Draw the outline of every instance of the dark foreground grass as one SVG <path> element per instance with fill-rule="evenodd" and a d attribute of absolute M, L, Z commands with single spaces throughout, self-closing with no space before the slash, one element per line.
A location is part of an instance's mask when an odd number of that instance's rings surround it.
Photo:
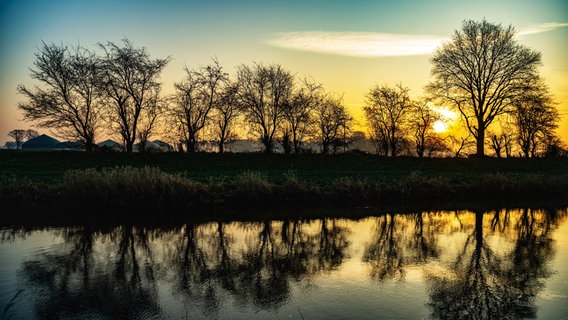
<path fill-rule="evenodd" d="M 166 212 L 181 212 L 177 209 L 205 212 L 230 208 L 235 209 L 314 208 L 322 206 L 394 206 L 398 205 L 439 206 L 449 203 L 462 203 L 475 204 L 487 202 L 499 203 L 525 201 L 565 204 L 568 198 L 568 158 L 534 159 L 454 159 L 382 158 L 365 154 L 317 155 L 211 154 L 187 154 L 173 153 L 147 154 L 60 152 L 23 152 L 5 150 L 0 152 L 0 200 L 5 207 L 14 210 L 27 210 L 47 208 L 84 209 L 122 209 L 140 213 L 159 209 Z"/>

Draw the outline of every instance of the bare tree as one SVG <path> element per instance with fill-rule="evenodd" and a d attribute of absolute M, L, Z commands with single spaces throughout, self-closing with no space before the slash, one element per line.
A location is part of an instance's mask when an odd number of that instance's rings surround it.
<path fill-rule="evenodd" d="M 173 96 L 170 113 L 174 116 L 181 130 L 186 147 L 186 152 L 191 153 L 197 151 L 200 131 L 208 124 L 210 117 L 210 113 L 220 102 L 222 85 L 228 80 L 228 74 L 222 71 L 222 67 L 216 58 L 211 64 L 201 67 L 197 70 L 191 70 L 185 67 L 186 76 L 183 81 L 175 84 L 176 93 Z"/>
<path fill-rule="evenodd" d="M 342 97 L 331 94 L 325 94 L 323 98 L 319 103 L 314 110 L 314 123 L 316 127 L 315 135 L 321 146 L 321 152 L 324 154 L 328 154 L 332 151 L 337 152 L 338 147 L 347 145 L 347 138 L 352 135 L 350 133 L 353 120 L 353 117 L 349 115 L 345 106 L 342 101 Z"/>
<path fill-rule="evenodd" d="M 284 113 L 294 152 L 295 154 L 300 153 L 303 142 L 306 137 L 310 132 L 312 114 L 321 99 L 322 91 L 322 85 L 317 83 L 305 77 L 296 88 L 292 94 L 287 107 Z"/>
<path fill-rule="evenodd" d="M 446 138 L 450 141 L 451 148 L 454 152 L 454 157 L 459 158 L 467 156 L 468 152 L 475 146 L 475 141 L 472 136 L 472 134 L 468 131 L 466 135 L 451 135 Z"/>
<path fill-rule="evenodd" d="M 494 152 L 496 157 L 500 158 L 504 156 L 508 158 L 513 155 L 513 150 L 517 143 L 517 132 L 515 120 L 512 116 L 512 114 L 508 113 L 497 118 L 497 119 L 495 124 L 499 127 L 495 130 L 491 130 L 487 131 L 487 142 L 490 149 Z"/>
<path fill-rule="evenodd" d="M 8 131 L 8 136 L 12 137 L 16 143 L 16 149 L 20 149 L 22 148 L 22 144 L 27 140 L 25 139 L 29 139 L 27 133 L 31 130 L 17 129 L 9 132 Z"/>
<path fill-rule="evenodd" d="M 102 87 L 110 102 L 108 105 L 109 109 L 107 115 L 111 130 L 121 136 L 126 146 L 126 151 L 131 153 L 139 131 L 138 125 L 141 117 L 147 117 L 157 112 L 158 104 L 156 104 L 161 85 L 157 80 L 161 72 L 170 59 L 151 59 L 149 54 L 144 47 L 136 49 L 128 39 L 122 39 L 122 47 L 110 41 L 105 44 L 99 43 L 99 47 L 103 49 L 105 54 L 103 61 L 104 70 Z"/>
<path fill-rule="evenodd" d="M 235 123 L 240 115 L 240 106 L 238 102 L 238 97 L 239 87 L 238 83 L 227 81 L 221 89 L 220 100 L 215 106 L 212 117 L 212 128 L 214 136 L 218 146 L 219 153 L 223 153 L 227 144 L 236 139 L 237 136 L 235 128 Z"/>
<path fill-rule="evenodd" d="M 261 63 L 254 63 L 253 66 L 240 65 L 237 70 L 237 77 L 239 85 L 241 86 L 240 99 L 244 114 L 250 126 L 251 132 L 259 137 L 266 153 L 272 153 L 275 143 L 275 136 L 277 131 L 282 124 L 285 112 L 293 87 L 293 75 L 278 64 L 264 65 Z"/>
<path fill-rule="evenodd" d="M 438 137 L 434 130 L 434 123 L 442 118 L 439 113 L 432 109 L 427 100 L 424 100 L 415 102 L 411 111 L 413 116 L 409 120 L 410 128 L 413 134 L 413 138 L 417 155 L 422 158 L 430 147 L 434 148 L 440 142 Z"/>
<path fill-rule="evenodd" d="M 36 137 L 40 134 L 35 130 L 31 129 L 26 129 L 25 132 L 24 137 L 25 135 L 25 140 L 28 140 Z"/>
<path fill-rule="evenodd" d="M 166 125 L 164 122 L 165 107 L 166 103 L 160 97 L 159 92 L 155 92 L 150 95 L 151 99 L 147 102 L 152 107 L 147 108 L 147 112 L 142 112 L 139 120 L 137 136 L 139 143 L 139 152 L 147 152 L 147 145 L 150 140 L 150 137 L 156 134 L 156 132 Z M 159 90 L 159 87 L 154 89 Z"/>
<path fill-rule="evenodd" d="M 476 140 L 477 156 L 484 156 L 484 146 L 486 130 L 496 117 L 510 110 L 513 101 L 524 89 L 524 83 L 537 75 L 537 68 L 541 63 L 541 57 L 540 53 L 518 44 L 515 39 L 516 30 L 511 26 L 505 28 L 498 24 L 493 24 L 484 19 L 479 22 L 468 20 L 463 22 L 461 31 L 456 30 L 451 41 L 445 43 L 436 50 L 431 60 L 433 67 L 431 72 L 434 79 L 425 89 L 434 97 L 458 110 L 464 119 L 467 127 Z"/>
<path fill-rule="evenodd" d="M 559 114 L 552 100 L 547 87 L 540 78 L 534 78 L 526 84 L 524 92 L 514 99 L 513 106 L 512 115 L 517 127 L 517 137 L 518 143 L 522 152 L 525 157 L 535 157 L 540 149 L 544 153 L 547 143 L 554 135 L 554 131 L 558 126 Z"/>
<path fill-rule="evenodd" d="M 556 136 L 551 136 L 547 142 L 546 147 L 546 149 L 544 155 L 546 157 L 568 157 L 568 148 L 561 139 Z"/>
<path fill-rule="evenodd" d="M 18 93 L 22 94 L 29 100 L 17 106 L 24 112 L 24 119 L 37 122 L 38 126 L 54 130 L 56 134 L 71 140 L 80 140 L 84 142 L 87 151 L 92 151 L 97 133 L 101 126 L 101 94 L 98 88 L 102 70 L 99 60 L 94 53 L 80 46 L 69 48 L 65 45 L 47 44 L 43 42 L 35 56 L 34 68 L 30 69 L 32 79 L 38 80 L 42 86 L 29 89 L 22 85 L 17 86 Z"/>
<path fill-rule="evenodd" d="M 374 86 L 366 96 L 366 104 L 363 108 L 365 113 L 366 119 L 372 131 L 372 136 L 376 139 L 380 138 L 384 139 L 387 149 L 387 153 L 392 157 L 396 157 L 402 147 L 401 145 L 404 141 L 409 118 L 413 105 L 408 95 L 409 89 L 399 84 L 394 88 L 383 86 Z"/>
<path fill-rule="evenodd" d="M 505 136 L 501 133 L 496 133 L 489 131 L 488 132 L 489 140 L 489 144 L 490 148 L 494 151 L 496 157 L 498 158 L 502 158 L 502 152 L 504 151 L 505 147 Z"/>
<path fill-rule="evenodd" d="M 25 138 L 25 134 L 26 130 L 21 129 L 17 129 L 9 132 L 8 135 L 14 139 L 16 145 L 16 149 L 21 149 L 21 145 L 23 144 Z"/>

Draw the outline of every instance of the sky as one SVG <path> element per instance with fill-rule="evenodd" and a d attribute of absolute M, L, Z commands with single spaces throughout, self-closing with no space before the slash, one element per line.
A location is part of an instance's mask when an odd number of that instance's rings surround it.
<path fill-rule="evenodd" d="M 31 88 L 38 83 L 29 77 L 35 54 L 42 42 L 84 47 L 97 51 L 97 43 L 117 42 L 127 37 L 135 47 L 144 47 L 153 58 L 172 58 L 160 76 L 164 93 L 171 93 L 175 82 L 180 82 L 184 76 L 184 66 L 192 69 L 211 63 L 215 57 L 232 77 L 238 65 L 259 62 L 266 64 L 277 63 L 301 78 L 307 76 L 322 84 L 325 90 L 341 94 L 350 112 L 361 120 L 364 97 L 374 85 L 401 85 L 409 88 L 411 97 L 416 98 L 423 96 L 423 88 L 431 79 L 431 58 L 434 50 L 461 28 L 463 20 L 482 20 L 514 27 L 518 30 L 517 42 L 541 53 L 543 63 L 540 70 L 558 107 L 561 118 L 557 135 L 568 145 L 568 0 L 506 0 L 456 1 L 388 0 L 378 1 L 293 0 L 283 1 L 257 0 L 226 1 L 214 0 L 159 1 L 63 0 L 0 0 L 0 147 L 12 139 L 7 135 L 13 129 L 34 129 L 41 133 L 52 134 L 48 129 L 34 127 L 32 123 L 23 121 L 17 105 L 26 99 L 15 90 L 20 83 Z"/>

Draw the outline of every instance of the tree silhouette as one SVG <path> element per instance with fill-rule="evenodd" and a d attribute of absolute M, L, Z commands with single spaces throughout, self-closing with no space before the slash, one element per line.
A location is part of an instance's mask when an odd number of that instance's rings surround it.
<path fill-rule="evenodd" d="M 336 152 L 338 147 L 347 145 L 347 138 L 350 134 L 353 120 L 353 117 L 348 112 L 342 100 L 342 96 L 335 96 L 331 94 L 327 94 L 318 104 L 314 110 L 314 122 L 316 139 L 321 143 L 321 153 L 326 154 Z"/>
<path fill-rule="evenodd" d="M 102 76 L 102 88 L 110 102 L 107 106 L 106 116 L 112 131 L 120 135 L 126 145 L 126 152 L 132 152 L 134 143 L 138 136 L 141 119 L 151 119 L 155 116 L 160 106 L 158 97 L 160 92 L 161 84 L 156 80 L 170 59 L 151 59 L 145 48 L 135 48 L 130 40 L 122 39 L 122 46 L 109 41 L 105 44 L 98 44 L 105 54 L 102 64 L 103 71 Z M 153 121 L 145 123 L 146 131 Z"/>
<path fill-rule="evenodd" d="M 386 154 L 395 158 L 402 148 L 404 142 L 409 119 L 413 106 L 408 94 L 409 89 L 399 84 L 394 88 L 383 86 L 376 86 L 372 88 L 366 96 L 366 104 L 363 108 L 372 136 L 377 140 L 383 140 L 386 148 Z"/>
<path fill-rule="evenodd" d="M 283 123 L 285 111 L 291 94 L 293 89 L 293 77 L 291 73 L 278 64 L 265 65 L 261 63 L 254 63 L 253 66 L 241 65 L 237 68 L 237 77 L 241 90 L 239 97 L 243 112 L 249 124 L 251 130 L 260 140 L 264 147 L 265 153 L 272 153 L 275 145 L 275 136 L 279 128 Z"/>
<path fill-rule="evenodd" d="M 20 149 L 22 144 L 27 140 L 28 140 L 37 136 L 38 136 L 38 132 L 36 130 L 28 129 L 27 130 L 21 129 L 17 129 L 9 132 L 8 135 L 14 139 L 16 144 L 16 149 Z"/>
<path fill-rule="evenodd" d="M 30 89 L 22 85 L 17 86 L 18 93 L 23 94 L 28 100 L 27 102 L 19 103 L 18 108 L 23 111 L 24 119 L 37 122 L 38 126 L 55 130 L 59 135 L 72 140 L 80 140 L 84 142 L 87 151 L 92 151 L 97 134 L 102 124 L 102 117 L 101 110 L 103 97 L 99 89 L 102 72 L 101 63 L 94 53 L 80 46 L 69 48 L 63 45 L 49 44 L 42 42 L 42 46 L 35 55 L 34 67 L 31 71 L 31 77 L 41 83 L 42 87 Z"/>
<path fill-rule="evenodd" d="M 429 150 L 429 153 L 442 149 L 443 141 L 434 131 L 434 123 L 442 118 L 440 115 L 430 107 L 428 101 L 416 101 L 411 111 L 412 115 L 409 120 L 409 124 L 412 134 L 415 146 L 416 153 L 421 159 Z"/>
<path fill-rule="evenodd" d="M 192 70 L 185 68 L 186 76 L 183 81 L 175 84 L 176 91 L 171 100 L 170 112 L 172 121 L 177 124 L 181 132 L 181 138 L 185 143 L 187 153 L 194 153 L 198 148 L 199 136 L 202 130 L 210 121 L 210 115 L 211 111 L 222 103 L 225 107 L 227 101 L 221 101 L 222 88 L 228 80 L 228 74 L 223 71 L 221 66 L 217 59 L 213 59 L 213 62 L 196 70 Z"/>
<path fill-rule="evenodd" d="M 456 30 L 451 41 L 445 43 L 436 50 L 431 61 L 433 65 L 431 73 L 435 79 L 426 87 L 427 92 L 444 104 L 454 107 L 459 111 L 466 123 L 467 128 L 476 140 L 477 156 L 485 156 L 484 147 L 486 131 L 490 124 L 499 116 L 510 110 L 514 101 L 526 88 L 526 84 L 538 75 L 537 68 L 541 62 L 541 57 L 540 53 L 518 44 L 515 39 L 516 30 L 511 26 L 505 28 L 498 24 L 493 24 L 484 19 L 479 22 L 468 20 L 463 22 L 461 30 Z"/>
<path fill-rule="evenodd" d="M 215 105 L 211 119 L 212 123 L 212 129 L 214 138 L 218 145 L 219 153 L 223 153 L 227 144 L 228 144 L 237 139 L 236 127 L 236 123 L 241 114 L 241 111 L 238 99 L 240 85 L 236 82 L 226 81 L 221 89 L 221 90 L 219 103 Z"/>
<path fill-rule="evenodd" d="M 285 110 L 286 125 L 288 128 L 286 132 L 289 132 L 294 152 L 297 154 L 301 152 L 302 145 L 305 139 L 312 131 L 313 112 L 317 105 L 321 102 L 322 96 L 322 86 L 319 84 L 305 77 L 295 89 L 291 97 Z"/>
<path fill-rule="evenodd" d="M 513 106 L 511 113 L 518 130 L 517 135 L 517 140 L 523 154 L 526 158 L 536 156 L 539 148 L 543 154 L 547 141 L 554 136 L 554 131 L 558 125 L 559 114 L 553 103 L 547 87 L 541 79 L 535 78 L 526 85 L 526 89 L 514 99 Z"/>

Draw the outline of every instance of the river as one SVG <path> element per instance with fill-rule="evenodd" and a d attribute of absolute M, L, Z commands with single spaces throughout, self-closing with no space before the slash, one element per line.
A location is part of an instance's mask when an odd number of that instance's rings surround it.
<path fill-rule="evenodd" d="M 460 210 L 456 211 L 387 212 L 355 219 L 332 218 L 248 221 L 217 221 L 168 225 L 48 226 L 2 226 L 0 232 L 0 305 L 3 319 L 348 319 L 567 319 L 568 313 L 568 209 L 513 208 L 485 211 Z"/>

